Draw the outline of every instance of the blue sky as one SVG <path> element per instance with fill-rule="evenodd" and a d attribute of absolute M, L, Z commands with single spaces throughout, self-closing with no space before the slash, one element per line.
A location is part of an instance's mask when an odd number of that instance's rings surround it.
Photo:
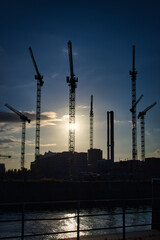
<path fill-rule="evenodd" d="M 1 33 L 0 44 L 0 143 L 0 153 L 12 155 L 13 159 L 5 160 L 6 168 L 20 168 L 21 130 L 21 123 L 18 118 L 5 107 L 6 102 L 18 110 L 25 112 L 32 120 L 31 124 L 27 124 L 26 135 L 26 167 L 30 167 L 30 162 L 34 160 L 35 126 L 36 96 L 36 82 L 34 78 L 35 70 L 28 49 L 31 45 L 40 72 L 44 77 L 44 85 L 42 89 L 42 100 L 41 109 L 42 113 L 41 130 L 41 153 L 50 150 L 55 152 L 68 150 L 68 119 L 69 89 L 65 79 L 69 74 L 69 63 L 67 49 L 67 42 L 71 39 L 73 50 L 74 71 L 79 80 L 76 91 L 76 122 L 78 126 L 76 133 L 76 151 L 86 151 L 89 147 L 89 113 L 90 97 L 93 93 L 94 101 L 94 148 L 102 148 L 104 158 L 106 158 L 106 112 L 113 110 L 115 114 L 115 160 L 131 159 L 132 146 L 131 137 L 131 114 L 129 110 L 131 106 L 131 79 L 129 73 L 132 66 L 132 45 L 135 44 L 136 52 L 137 88 L 137 99 L 141 94 L 145 95 L 137 107 L 137 114 L 157 100 L 157 104 L 146 116 L 146 156 L 160 156 L 160 124 L 159 95 L 160 83 L 159 79 L 160 59 L 160 4 L 159 0 L 145 1 L 119 0 L 109 1 L 92 1 L 36 0 L 14 0 L 6 1 L 1 0 L 0 15 L 0 29 Z M 140 160 L 140 125 L 139 120 L 137 124 L 138 136 L 138 155 Z"/>

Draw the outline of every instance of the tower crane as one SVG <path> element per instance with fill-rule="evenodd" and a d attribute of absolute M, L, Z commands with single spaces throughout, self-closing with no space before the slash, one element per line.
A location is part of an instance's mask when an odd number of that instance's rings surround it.
<path fill-rule="evenodd" d="M 90 114 L 90 149 L 93 149 L 93 119 L 94 115 L 93 110 L 93 95 L 91 95 L 91 99 Z"/>
<path fill-rule="evenodd" d="M 35 160 L 39 160 L 40 150 L 40 121 L 41 105 L 41 88 L 43 85 L 44 84 L 43 77 L 39 72 L 34 56 L 32 50 L 30 46 L 29 49 L 33 63 L 34 66 L 36 71 L 37 75 L 35 75 L 35 79 L 37 80 L 37 98 L 36 115 L 36 129 L 35 146 Z"/>
<path fill-rule="evenodd" d="M 145 159 L 145 124 L 144 117 L 149 110 L 157 104 L 157 102 L 155 102 L 152 104 L 143 111 L 141 112 L 139 112 L 138 119 L 141 118 L 141 158 L 143 162 Z"/>
<path fill-rule="evenodd" d="M 31 121 L 32 120 L 28 119 L 28 117 L 23 114 L 12 107 L 8 104 L 6 104 L 4 105 L 19 116 L 22 122 L 22 133 L 21 148 L 21 170 L 25 169 L 24 168 L 25 156 L 25 136 L 26 122 L 30 123 Z"/>
<path fill-rule="evenodd" d="M 66 78 L 66 82 L 68 83 L 69 89 L 69 152 L 74 153 L 75 149 L 75 90 L 77 86 L 78 78 L 75 77 L 73 70 L 73 66 L 72 51 L 72 45 L 71 41 L 68 41 L 68 50 L 69 56 L 70 74 L 70 78 L 68 75 Z"/>
<path fill-rule="evenodd" d="M 134 109 L 139 102 L 142 98 L 144 95 L 142 94 L 133 106 L 130 110 L 131 113 L 132 111 L 133 113 Z"/>
<path fill-rule="evenodd" d="M 133 45 L 133 49 L 132 64 L 132 71 L 129 72 L 131 76 L 132 86 L 132 106 L 131 110 L 132 114 L 132 160 L 137 160 L 137 127 L 136 110 L 136 104 L 137 106 L 136 101 L 136 75 L 137 73 L 135 69 L 135 45 Z"/>

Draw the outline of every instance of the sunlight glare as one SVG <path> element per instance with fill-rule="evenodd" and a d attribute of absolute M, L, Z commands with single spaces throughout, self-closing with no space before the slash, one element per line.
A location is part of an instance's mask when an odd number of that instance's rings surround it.
<path fill-rule="evenodd" d="M 76 123 L 74 124 L 68 124 L 67 127 L 69 130 L 73 130 L 77 131 L 79 128 L 78 124 Z"/>

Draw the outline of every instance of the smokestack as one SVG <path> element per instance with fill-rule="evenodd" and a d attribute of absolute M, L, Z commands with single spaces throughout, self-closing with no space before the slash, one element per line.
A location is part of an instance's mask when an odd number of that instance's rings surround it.
<path fill-rule="evenodd" d="M 112 161 L 113 163 L 114 161 L 114 112 L 112 111 L 108 112 L 110 111 L 107 111 L 107 159 Z"/>
<path fill-rule="evenodd" d="M 94 118 L 93 109 L 93 95 L 91 95 L 91 101 L 90 116 L 90 149 L 93 149 L 93 116 Z"/>

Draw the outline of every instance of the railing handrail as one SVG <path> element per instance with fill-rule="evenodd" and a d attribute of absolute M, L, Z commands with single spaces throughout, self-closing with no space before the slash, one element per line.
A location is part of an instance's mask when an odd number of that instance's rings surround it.
<path fill-rule="evenodd" d="M 75 203 L 79 202 L 81 203 L 94 202 L 92 203 L 97 202 L 119 202 L 119 201 L 123 202 L 126 201 L 124 202 L 133 201 L 148 201 L 153 199 L 151 198 L 127 198 L 123 199 L 121 198 L 119 199 L 103 199 L 87 200 L 67 200 L 61 201 L 63 200 L 51 201 L 42 201 L 36 202 L 38 201 L 30 202 L 32 201 L 27 202 L 23 201 L 25 202 L 0 202 L 0 206 L 11 205 L 18 205 L 22 204 L 27 205 L 34 204 L 38 205 L 36 204 L 52 204 L 61 203 L 59 204 L 66 203 Z M 160 198 L 156 198 L 159 199 L 160 199 Z"/>
<path fill-rule="evenodd" d="M 66 219 L 77 218 L 77 230 L 65 231 L 60 232 L 44 233 L 27 234 L 23 234 L 19 236 L 12 236 L 0 237 L 0 240 L 19 238 L 23 239 L 29 237 L 41 236 L 50 235 L 70 233 L 77 233 L 77 240 L 79 240 L 79 233 L 81 232 L 85 232 L 103 230 L 119 229 L 123 229 L 123 240 L 125 240 L 125 228 L 134 227 L 144 226 L 148 226 L 152 225 L 150 224 L 126 225 L 125 222 L 125 214 L 130 214 L 151 213 L 153 211 L 149 210 L 143 211 L 138 212 L 138 211 L 133 212 L 125 211 L 125 205 L 121 206 L 122 212 L 118 213 L 114 213 L 94 214 L 80 214 L 80 203 L 89 202 L 108 202 L 119 201 L 123 202 L 132 201 L 142 200 L 144 201 L 153 200 L 150 198 L 145 198 L 141 199 L 111 199 L 103 200 L 83 201 L 85 200 L 79 201 L 57 201 L 39 202 L 39 204 L 43 204 L 64 203 L 77 203 L 77 205 L 75 205 L 77 212 L 75 210 L 75 214 L 74 216 L 58 218 L 24 218 L 24 211 L 23 214 L 23 218 L 19 219 L 0 220 L 0 223 L 15 222 L 23 222 L 22 226 L 23 225 L 24 227 L 24 222 L 29 221 L 52 221 L 56 220 L 58 221 Z M 85 217 L 105 216 L 109 216 L 110 215 L 122 215 L 123 219 L 123 225 L 121 226 L 108 227 L 102 228 L 82 229 L 80 227 L 80 218 Z M 16 205 L 22 206 L 30 204 L 38 204 L 34 202 L 26 202 L 24 203 L 16 203 Z M 11 204 L 11 203 L 1 203 L 0 206 L 12 206 L 10 205 L 15 206 L 15 203 Z"/>

